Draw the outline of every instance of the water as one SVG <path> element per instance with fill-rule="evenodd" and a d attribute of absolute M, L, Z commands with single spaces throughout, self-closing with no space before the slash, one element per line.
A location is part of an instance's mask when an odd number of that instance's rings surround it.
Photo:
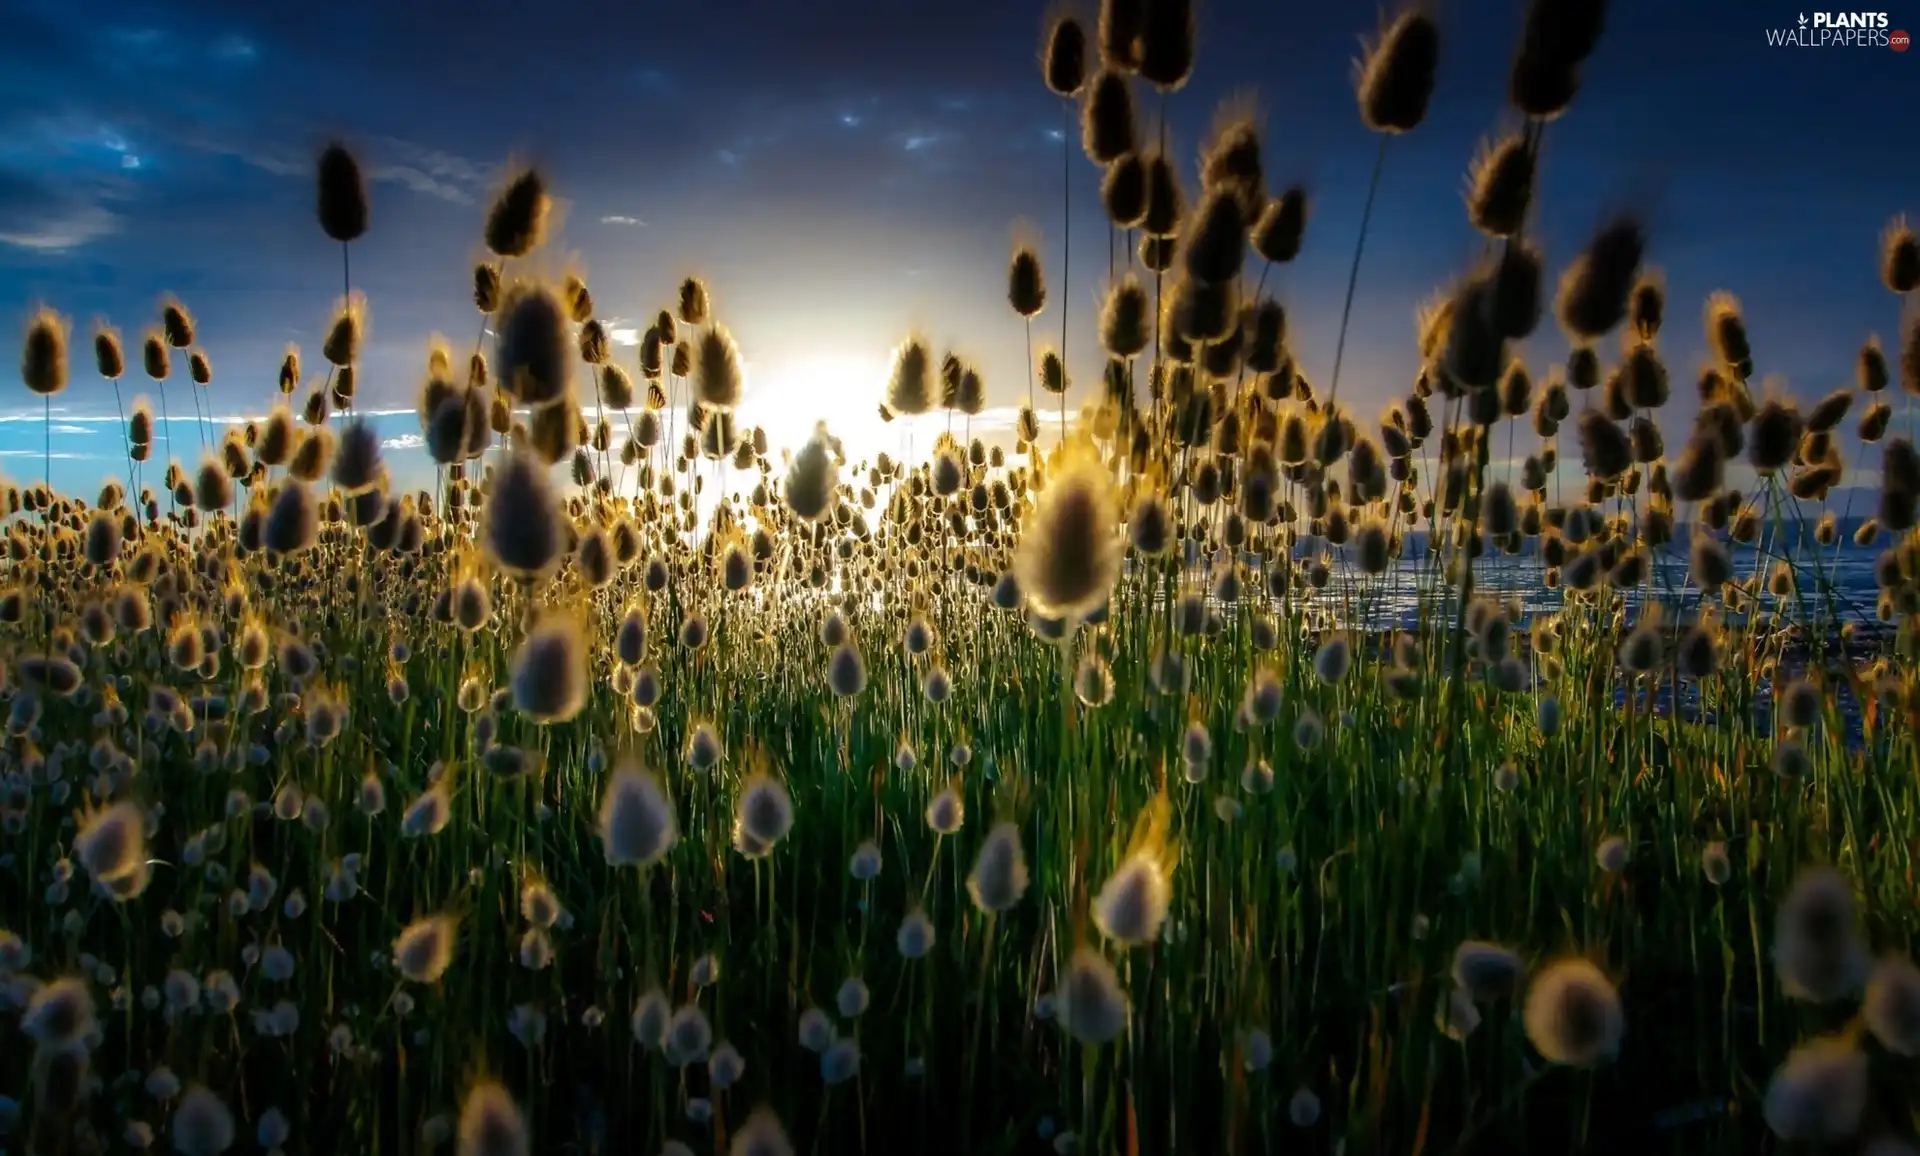
<path fill-rule="evenodd" d="M 1764 537 L 1758 554 L 1753 544 L 1729 543 L 1736 577 L 1745 580 L 1758 569 L 1768 573 L 1778 561 L 1790 561 L 1808 611 L 1817 620 L 1828 620 L 1828 605 L 1839 623 L 1850 622 L 1871 633 L 1877 631 L 1875 562 L 1887 545 L 1885 537 L 1868 546 L 1855 545 L 1853 535 L 1865 518 L 1841 519 L 1839 541 L 1831 547 L 1818 546 L 1809 523 L 1796 541 L 1790 524 Z M 1416 624 L 1423 609 L 1452 607 L 1451 591 L 1439 591 L 1440 571 L 1426 532 L 1404 534 L 1401 555 L 1383 576 L 1361 576 L 1349 547 L 1331 547 L 1318 538 L 1302 538 L 1293 552 L 1297 564 L 1328 558 L 1332 573 L 1327 588 L 1315 597 L 1347 625 L 1365 629 L 1408 628 Z M 1518 602 L 1524 620 L 1558 611 L 1565 602 L 1565 590 L 1547 586 L 1545 564 L 1537 549 L 1537 540 L 1528 539 L 1519 554 L 1487 553 L 1475 561 L 1475 592 Z M 1700 606 L 1701 590 L 1689 580 L 1690 527 L 1682 526 L 1667 545 L 1654 554 L 1650 584 L 1621 592 L 1631 615 L 1649 599 L 1689 614 Z"/>

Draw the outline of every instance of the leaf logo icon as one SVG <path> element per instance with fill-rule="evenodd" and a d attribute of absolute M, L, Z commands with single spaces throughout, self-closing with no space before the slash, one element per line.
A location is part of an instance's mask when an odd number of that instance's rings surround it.
<path fill-rule="evenodd" d="M 1803 13 L 1801 13 L 1798 18 L 1798 22 L 1800 26 L 1805 27 L 1808 23 L 1808 17 Z"/>

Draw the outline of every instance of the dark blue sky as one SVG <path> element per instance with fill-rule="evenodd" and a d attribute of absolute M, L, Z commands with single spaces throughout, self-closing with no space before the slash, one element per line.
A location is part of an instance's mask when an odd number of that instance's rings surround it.
<path fill-rule="evenodd" d="M 799 361 L 866 367 L 913 325 L 979 360 L 996 405 L 1023 395 L 1021 327 L 1003 303 L 1009 226 L 1023 218 L 1038 227 L 1053 294 L 1040 327 L 1057 338 L 1060 300 L 1085 321 L 1107 268 L 1093 169 L 1075 149 L 1072 283 L 1061 285 L 1060 102 L 1043 89 L 1036 64 L 1043 5 L 997 0 L 948 5 L 864 0 L 650 3 L 146 3 L 139 0 L 6 0 L 0 48 L 0 296 L 19 317 L 44 300 L 84 325 L 97 315 L 137 332 L 167 290 L 194 308 L 216 369 L 215 412 L 260 412 L 284 343 L 299 340 L 316 363 L 321 326 L 339 286 L 339 255 L 311 219 L 311 157 L 335 133 L 356 146 L 374 179 L 372 232 L 354 247 L 354 282 L 372 301 L 365 398 L 373 406 L 407 405 L 433 330 L 468 344 L 477 323 L 466 294 L 488 188 L 510 156 L 538 162 L 568 204 L 547 267 L 583 266 L 603 313 L 631 319 L 664 305 L 681 275 L 703 274 L 766 390 Z M 1760 369 L 1811 395 L 1848 379 L 1852 351 L 1870 330 L 1892 339 L 1899 314 L 1875 280 L 1875 239 L 1891 214 L 1920 211 L 1920 158 L 1898 142 L 1920 94 L 1920 51 L 1768 48 L 1764 30 L 1793 23 L 1800 9 L 1776 2 L 1616 2 L 1571 113 L 1548 131 L 1535 232 L 1556 272 L 1610 207 L 1644 207 L 1672 296 L 1666 351 L 1678 377 L 1691 380 L 1705 295 L 1725 287 L 1746 302 Z M 1188 163 L 1221 100 L 1252 92 L 1265 115 L 1269 180 L 1306 182 L 1314 205 L 1303 257 L 1269 283 L 1293 313 L 1293 344 L 1312 378 L 1324 382 L 1374 140 L 1357 122 L 1349 72 L 1360 36 L 1377 22 L 1372 3 L 1201 0 L 1197 77 L 1167 104 L 1178 155 Z M 1360 285 L 1344 396 L 1369 409 L 1404 391 L 1413 367 L 1411 320 L 1416 303 L 1480 252 L 1460 207 L 1461 175 L 1480 137 L 1505 124 L 1504 77 L 1519 26 L 1520 0 L 1458 0 L 1445 5 L 1440 79 L 1428 122 L 1391 148 Z M 802 377 L 821 414 L 871 410 L 873 382 L 823 382 L 817 369 Z M 83 370 L 64 401 L 71 416 L 112 411 L 112 397 Z M 1092 381 L 1092 330 L 1074 325 L 1076 377 Z M 1527 350 L 1540 369 L 1565 349 L 1545 328 Z M 1891 20 L 1920 29 L 1920 6 Z M 811 397 L 779 408 L 799 421 Z"/>

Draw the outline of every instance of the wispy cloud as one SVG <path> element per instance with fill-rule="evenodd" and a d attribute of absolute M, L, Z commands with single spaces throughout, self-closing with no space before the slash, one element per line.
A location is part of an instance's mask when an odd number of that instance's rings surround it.
<path fill-rule="evenodd" d="M 63 205 L 50 206 L 38 212 L 17 213 L 12 211 L 7 212 L 8 225 L 0 230 L 0 244 L 39 252 L 56 253 L 78 248 L 117 231 L 119 224 L 118 216 L 100 204 L 77 201 Z"/>
<path fill-rule="evenodd" d="M 647 222 L 633 216 L 616 214 L 603 216 L 599 219 L 602 224 L 635 227 L 644 227 Z"/>
<path fill-rule="evenodd" d="M 408 433 L 391 438 L 385 439 L 380 443 L 383 448 L 396 449 L 412 449 L 424 447 L 425 442 L 424 437 L 419 434 Z"/>
<path fill-rule="evenodd" d="M 0 411 L 0 423 L 39 423 L 50 417 L 56 424 L 52 428 L 54 432 L 75 433 L 92 433 L 97 431 L 85 427 L 116 423 L 123 419 L 112 413 L 78 413 L 56 405 L 45 413 L 39 408 Z M 222 425 L 242 424 L 266 419 L 264 413 L 231 413 L 202 417 L 192 413 L 169 417 L 172 422 L 191 425 L 206 422 Z M 355 409 L 354 415 L 364 417 L 390 417 L 416 414 L 413 408 L 389 408 L 385 409 Z M 153 414 L 155 422 L 163 420 L 160 414 Z"/>
<path fill-rule="evenodd" d="M 396 185 L 420 194 L 462 204 L 473 203 L 490 179 L 490 170 L 459 157 L 397 138 L 379 137 L 363 143 L 364 172 L 369 181 Z M 204 154 L 232 158 L 271 175 L 302 180 L 312 179 L 314 157 L 278 145 L 195 132 L 180 139 L 178 145 Z"/>

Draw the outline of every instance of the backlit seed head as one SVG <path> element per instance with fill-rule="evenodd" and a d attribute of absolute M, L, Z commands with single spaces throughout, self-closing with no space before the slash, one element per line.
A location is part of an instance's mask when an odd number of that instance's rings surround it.
<path fill-rule="evenodd" d="M 761 858 L 772 850 L 787 834 L 793 823 L 793 806 L 791 797 L 784 783 L 763 771 L 757 771 L 742 784 L 736 807 L 733 835 L 735 849 L 750 859 Z"/>
<path fill-rule="evenodd" d="M 1704 877 L 1714 886 L 1724 885 L 1731 876 L 1731 862 L 1725 843 L 1720 841 L 1713 841 L 1702 851 L 1701 866 Z"/>
<path fill-rule="evenodd" d="M 1067 1033 L 1083 1044 L 1097 1045 L 1111 1042 L 1127 1027 L 1128 1002 L 1112 964 L 1094 949 L 1083 945 L 1075 950 L 1058 982 L 1055 997 L 1055 1019 Z"/>
<path fill-rule="evenodd" d="M 1616 328 L 1626 317 L 1631 293 L 1638 277 L 1646 240 L 1637 221 L 1623 215 L 1604 225 L 1565 272 L 1559 286 L 1556 308 L 1561 327 L 1575 340 L 1595 341 Z"/>
<path fill-rule="evenodd" d="M 406 979 L 418 983 L 435 983 L 444 974 L 451 962 L 457 939 L 457 924 L 451 915 L 439 914 L 416 920 L 404 929 L 394 943 L 393 958 L 395 966 Z"/>
<path fill-rule="evenodd" d="M 1858 932 L 1855 899 L 1850 881 L 1832 868 L 1811 868 L 1798 876 L 1779 909 L 1772 958 L 1787 994 L 1816 1003 L 1832 1002 L 1851 996 L 1865 979 L 1869 959 Z"/>
<path fill-rule="evenodd" d="M 527 577 L 543 576 L 559 563 L 563 550 L 564 521 L 545 468 L 531 455 L 518 449 L 495 469 L 483 517 L 483 536 L 491 560 L 508 572 Z"/>
<path fill-rule="evenodd" d="M 1117 497 L 1110 472 L 1090 447 L 1075 440 L 1051 464 L 1048 481 L 1024 524 L 1015 556 L 1015 574 L 1029 604 L 1044 614 L 1063 617 L 1083 615 L 1105 601 L 1117 577 L 1121 559 Z"/>
<path fill-rule="evenodd" d="M 1509 949 L 1491 942 L 1468 940 L 1458 944 L 1452 960 L 1451 977 L 1456 989 L 1475 1002 L 1491 1002 L 1514 994 L 1525 975 L 1525 967 L 1519 956 Z"/>
<path fill-rule="evenodd" d="M 1374 131 L 1392 134 L 1410 132 L 1424 119 L 1435 82 L 1439 49 L 1439 28 L 1432 16 L 1421 8 L 1409 6 L 1383 31 L 1378 42 L 1355 67 L 1358 103 L 1363 124 Z"/>
<path fill-rule="evenodd" d="M 1889 223 L 1881 238 L 1881 280 L 1888 290 L 1898 295 L 1910 294 L 1920 287 L 1920 239 L 1903 215 Z"/>
<path fill-rule="evenodd" d="M 778 1117 L 771 1108 L 763 1106 L 753 1110 L 734 1135 L 728 1150 L 728 1156 L 793 1156 L 794 1150 Z"/>
<path fill-rule="evenodd" d="M 975 904 L 983 911 L 998 912 L 1010 909 L 1022 898 L 1028 885 L 1028 871 L 1017 824 L 1002 819 L 990 829 L 977 854 L 973 868 L 967 880 L 968 891 Z"/>
<path fill-rule="evenodd" d="M 69 325 L 65 319 L 50 309 L 41 308 L 31 316 L 22 345 L 21 364 L 22 381 L 32 393 L 46 398 L 59 393 L 66 387 L 69 371 Z"/>
<path fill-rule="evenodd" d="M 500 1083 L 485 1079 L 469 1089 L 462 1103 L 457 1128 L 457 1156 L 529 1156 L 530 1142 L 524 1116 L 511 1095 Z"/>
<path fill-rule="evenodd" d="M 560 402 L 568 394 L 577 349 L 569 333 L 569 312 L 558 291 L 545 283 L 521 280 L 507 287 L 496 315 L 497 339 L 496 363 L 500 389 L 522 403 L 537 409 Z"/>
<path fill-rule="evenodd" d="M 896 932 L 896 949 L 902 958 L 910 960 L 921 958 L 931 950 L 935 941 L 935 932 L 931 922 L 923 911 L 916 908 L 904 917 Z"/>
<path fill-rule="evenodd" d="M 583 623 L 573 615 L 554 613 L 543 618 L 528 631 L 513 659 L 510 678 L 514 707 L 541 723 L 563 722 L 573 717 L 585 703 L 588 689 L 587 657 Z"/>
<path fill-rule="evenodd" d="M 1592 1067 L 1616 1054 L 1625 1025 L 1619 996 L 1611 981 L 1587 959 L 1575 958 L 1554 962 L 1532 981 L 1527 995 L 1523 1017 L 1528 1039 L 1547 1061 L 1577 1067 Z"/>
<path fill-rule="evenodd" d="M 146 861 L 146 816 L 134 803 L 123 801 L 85 817 L 74 839 L 75 856 L 92 877 L 104 883 L 129 876 Z"/>
<path fill-rule="evenodd" d="M 850 642 L 843 642 L 834 649 L 830 657 L 827 670 L 827 684 L 834 694 L 843 698 L 858 695 L 866 687 L 866 674 L 865 667 L 858 649 Z"/>
<path fill-rule="evenodd" d="M 610 865 L 643 865 L 656 861 L 668 851 L 678 839 L 677 823 L 672 805 L 658 779 L 633 763 L 623 763 L 610 781 L 601 805 L 599 825 L 605 855 Z"/>
<path fill-rule="evenodd" d="M 964 821 L 965 810 L 964 801 L 957 785 L 950 784 L 934 796 L 927 808 L 926 817 L 929 828 L 939 835 L 950 835 L 957 832 Z"/>
<path fill-rule="evenodd" d="M 537 247 L 543 241 L 552 202 L 542 176 L 530 167 L 511 172 L 490 206 L 484 232 L 487 247 L 496 255 L 502 257 L 521 257 Z"/>
<path fill-rule="evenodd" d="M 693 727 L 687 740 L 685 756 L 689 766 L 696 771 L 708 770 L 718 763 L 723 753 L 719 736 L 710 724 L 701 721 Z"/>
<path fill-rule="evenodd" d="M 1029 245 L 1022 244 L 1015 248 L 1009 263 L 1009 301 L 1017 315 L 1031 319 L 1043 310 L 1046 299 L 1046 287 L 1037 252 Z"/>
<path fill-rule="evenodd" d="M 1337 684 L 1345 678 L 1351 666 L 1351 645 L 1346 637 L 1337 635 L 1327 639 L 1316 652 L 1313 663 L 1316 676 L 1323 682 L 1332 685 Z"/>
<path fill-rule="evenodd" d="M 1103 934 L 1131 947 L 1157 939 L 1171 900 L 1171 878 L 1180 853 L 1170 841 L 1171 805 L 1164 793 L 1150 802 L 1137 819 L 1127 853 L 1101 888 L 1092 903 L 1094 920 Z"/>
<path fill-rule="evenodd" d="M 1920 1053 L 1920 972 L 1909 959 L 1902 956 L 1887 956 L 1877 964 L 1869 978 L 1862 1007 L 1862 1016 L 1868 1029 L 1884 1048 L 1896 1055 L 1910 1057 Z"/>
<path fill-rule="evenodd" d="M 695 397 L 711 410 L 730 411 L 739 405 L 744 385 L 739 351 L 730 332 L 716 322 L 700 331 L 695 348 L 692 379 Z"/>
<path fill-rule="evenodd" d="M 849 860 L 849 874 L 858 881 L 866 882 L 878 877 L 882 868 L 882 857 L 878 844 L 871 840 L 866 840 L 857 846 Z"/>
<path fill-rule="evenodd" d="M 366 185 L 357 161 L 342 143 L 336 141 L 328 144 L 319 155 L 316 178 L 316 213 L 323 231 L 330 239 L 344 243 L 354 241 L 364 234 L 368 226 L 369 209 Z"/>
<path fill-rule="evenodd" d="M 782 492 L 786 505 L 795 515 L 808 522 L 818 522 L 832 513 L 839 481 L 839 461 L 832 448 L 831 438 L 822 422 L 793 459 Z"/>
<path fill-rule="evenodd" d="M 232 1146 L 235 1136 L 235 1126 L 231 1112 L 219 1097 L 202 1085 L 196 1084 L 187 1090 L 175 1108 L 169 1127 L 174 1149 L 183 1156 L 218 1156 Z"/>
<path fill-rule="evenodd" d="M 916 337 L 910 337 L 894 350 L 887 386 L 885 404 L 892 413 L 912 416 L 926 412 L 934 402 L 931 356 L 924 341 Z"/>
<path fill-rule="evenodd" d="M 1845 1037 L 1821 1037 L 1796 1047 L 1770 1081 L 1763 1101 L 1763 1115 L 1769 1128 L 1784 1141 L 1830 1143 L 1852 1139 L 1857 1132 L 1868 1101 L 1868 1057 Z"/>
<path fill-rule="evenodd" d="M 95 1028 L 94 1006 L 84 978 L 69 975 L 35 988 L 28 1000 L 20 1020 L 21 1030 L 42 1047 L 53 1049 L 80 1046 Z"/>

